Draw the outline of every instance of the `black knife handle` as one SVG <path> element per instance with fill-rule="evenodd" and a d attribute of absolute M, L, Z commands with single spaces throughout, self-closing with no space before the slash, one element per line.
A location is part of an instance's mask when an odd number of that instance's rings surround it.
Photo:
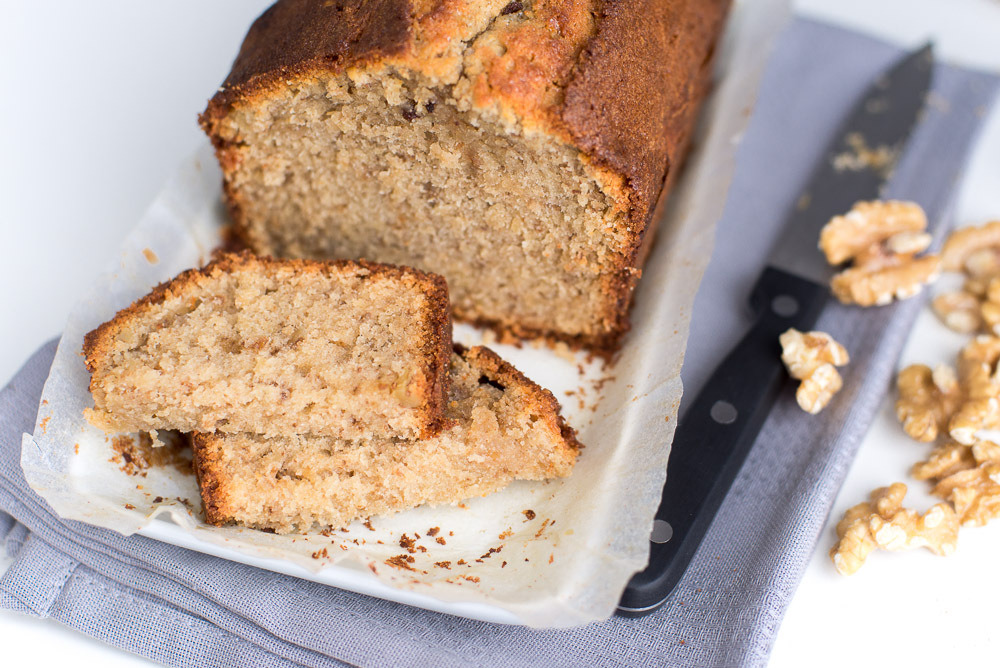
<path fill-rule="evenodd" d="M 791 327 L 806 331 L 816 323 L 828 295 L 827 287 L 768 266 L 752 290 L 751 303 L 755 316 L 754 325 L 716 369 L 685 412 L 676 429 L 669 463 L 667 483 L 664 488 L 650 540 L 650 557 L 647 567 L 631 579 L 619 603 L 618 614 L 631 617 L 641 616 L 654 611 L 664 603 L 688 566 L 742 465 L 769 411 L 786 376 L 780 356 L 779 335 Z"/>

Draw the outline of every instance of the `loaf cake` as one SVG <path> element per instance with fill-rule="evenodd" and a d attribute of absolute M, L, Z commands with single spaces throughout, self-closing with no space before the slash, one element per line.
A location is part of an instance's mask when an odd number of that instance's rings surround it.
<path fill-rule="evenodd" d="M 729 0 L 279 0 L 253 23 L 230 73 L 199 119 L 214 145 L 224 176 L 224 193 L 239 236 L 257 253 L 306 258 L 357 258 L 408 265 L 442 274 L 448 281 L 455 317 L 524 337 L 544 336 L 599 350 L 613 350 L 628 327 L 627 311 L 652 237 L 659 207 L 685 155 L 700 103 L 710 84 L 712 58 Z"/>
<path fill-rule="evenodd" d="M 270 438 L 245 434 L 195 433 L 193 439 L 194 462 L 208 523 L 219 525 L 234 523 L 277 532 L 306 531 L 313 525 L 341 527 L 358 518 L 404 510 L 423 504 L 451 503 L 497 491 L 515 479 L 538 480 L 570 475 L 579 449 L 573 430 L 560 418 L 557 400 L 491 351 L 482 347 L 458 351 L 451 358 L 450 400 L 445 412 L 447 425 L 438 436 L 406 443 L 382 437 L 355 443 L 329 437 L 293 436 Z"/>
<path fill-rule="evenodd" d="M 451 327 L 446 284 L 441 277 L 409 269 L 365 263 L 267 259 L 245 254 L 224 254 L 203 269 L 191 270 L 158 287 L 85 337 L 84 351 L 95 407 L 87 414 L 91 422 L 107 431 L 197 430 L 278 435 L 292 433 L 358 438 L 388 435 L 403 438 L 429 437 L 441 430 L 451 352 Z"/>

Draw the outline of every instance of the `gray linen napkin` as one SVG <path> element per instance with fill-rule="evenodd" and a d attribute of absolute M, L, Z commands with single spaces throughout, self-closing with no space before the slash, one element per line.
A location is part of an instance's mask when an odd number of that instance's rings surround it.
<path fill-rule="evenodd" d="M 109 531 L 57 518 L 27 486 L 19 466 L 20 433 L 32 430 L 40 392 L 56 346 L 51 342 L 36 353 L 0 396 L 0 532 L 15 563 L 0 580 L 0 606 L 56 620 L 116 646 L 168 664 L 184 666 L 324 666 L 349 664 L 372 666 L 762 665 L 856 448 L 889 385 L 894 362 L 921 302 L 915 300 L 890 307 L 863 310 L 831 305 L 818 325 L 848 346 L 853 362 L 845 371 L 845 388 L 820 418 L 807 416 L 796 407 L 790 390 L 774 410 L 703 545 L 673 597 L 659 612 L 642 619 L 615 618 L 578 629 L 547 631 L 493 625 L 415 609 L 248 567 L 135 536 L 126 538 Z M 894 47 L 830 26 L 798 20 L 780 38 L 763 84 L 759 105 L 738 156 L 737 168 L 713 258 L 698 296 L 683 375 L 686 386 L 696 388 L 745 327 L 744 300 L 786 210 L 794 202 L 825 141 L 866 83 L 901 53 Z M 969 147 L 997 87 L 996 78 L 956 68 L 939 67 L 934 81 L 937 99 L 896 173 L 888 196 L 918 200 L 927 210 L 938 237 Z"/>

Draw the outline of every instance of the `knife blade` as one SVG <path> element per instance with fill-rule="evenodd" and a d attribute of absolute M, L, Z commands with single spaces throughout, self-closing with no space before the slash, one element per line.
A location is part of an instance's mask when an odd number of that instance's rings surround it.
<path fill-rule="evenodd" d="M 808 186 L 783 224 L 782 230 L 749 296 L 755 323 L 731 352 L 718 365 L 682 417 L 675 432 L 666 481 L 650 535 L 650 554 L 647 568 L 633 576 L 619 602 L 618 615 L 636 617 L 653 612 L 665 602 L 687 568 L 738 473 L 786 377 L 780 357 L 779 335 L 790 327 L 806 331 L 816 323 L 829 296 L 828 282 L 834 271 L 818 248 L 819 232 L 831 217 L 847 212 L 855 202 L 878 197 L 921 114 L 930 85 L 933 66 L 933 47 L 929 44 L 903 58 L 874 81 L 852 109 L 812 173 Z"/>

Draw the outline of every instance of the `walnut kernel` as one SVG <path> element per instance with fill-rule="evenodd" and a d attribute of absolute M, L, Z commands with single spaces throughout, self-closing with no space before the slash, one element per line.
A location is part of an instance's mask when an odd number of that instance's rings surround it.
<path fill-rule="evenodd" d="M 958 364 L 959 381 L 964 395 L 962 403 L 949 420 L 949 433 L 953 439 L 965 445 L 973 445 L 977 432 L 984 429 L 993 429 L 1000 426 L 1000 380 L 997 376 L 997 365 L 1000 360 L 1000 338 L 982 335 L 977 337 L 964 348 L 960 354 Z"/>
<path fill-rule="evenodd" d="M 865 201 L 857 203 L 847 214 L 832 218 L 821 231 L 819 246 L 826 256 L 829 263 L 833 265 L 839 265 L 864 253 L 874 246 L 881 244 L 897 234 L 909 232 L 923 232 L 927 226 L 926 216 L 921 208 L 913 203 L 897 201 Z"/>
<path fill-rule="evenodd" d="M 1000 248 L 984 248 L 973 252 L 965 259 L 963 266 L 965 273 L 974 278 L 991 278 L 1000 275 Z"/>
<path fill-rule="evenodd" d="M 908 435 L 918 441 L 927 442 L 934 441 L 940 433 L 946 430 L 952 415 L 960 405 L 961 393 L 955 371 L 950 367 L 941 365 L 932 371 L 927 365 L 910 365 L 901 371 L 897 379 L 899 395 L 895 408 L 897 417 Z"/>
<path fill-rule="evenodd" d="M 982 276 L 981 271 L 986 270 L 989 265 L 1000 266 L 1000 259 L 996 258 L 995 254 L 1000 251 L 1000 221 L 994 221 L 978 227 L 966 227 L 953 232 L 946 242 L 942 251 L 942 265 L 944 270 L 956 272 L 966 271 L 972 275 Z M 986 254 L 977 253 L 988 249 L 994 253 L 994 257 L 991 262 Z M 990 275 L 997 275 L 1000 271 L 990 271 Z"/>
<path fill-rule="evenodd" d="M 871 552 L 877 548 L 893 551 L 925 547 L 939 555 L 949 555 L 956 549 L 959 524 L 955 512 L 947 503 L 935 504 L 922 515 L 901 505 L 907 489 L 905 485 L 897 482 L 888 487 L 881 488 L 872 492 L 870 501 L 859 504 L 849 509 L 837 526 L 838 541 L 829 553 L 838 572 L 844 575 L 853 574 L 861 567 Z"/>
<path fill-rule="evenodd" d="M 987 331 L 996 335 L 1000 335 L 1000 277 L 993 277 L 988 282 L 983 302 L 980 306 L 980 312 L 982 323 Z"/>
<path fill-rule="evenodd" d="M 978 441 L 970 447 L 965 448 L 967 452 L 954 466 L 941 471 L 932 493 L 951 502 L 963 526 L 982 526 L 1000 515 L 1000 446 L 990 441 Z"/>
<path fill-rule="evenodd" d="M 858 202 L 846 215 L 833 217 L 821 231 L 819 246 L 831 264 L 839 264 L 852 259 L 854 265 L 837 274 L 831 282 L 831 291 L 842 302 L 864 306 L 885 305 L 896 299 L 904 299 L 917 295 L 924 285 L 935 280 L 940 272 L 940 261 L 936 255 L 916 256 L 930 245 L 931 237 L 924 232 L 927 222 L 924 211 L 914 203 L 894 201 Z"/>
<path fill-rule="evenodd" d="M 940 274 L 939 259 L 935 254 L 918 257 L 892 255 L 885 255 L 880 259 L 872 259 L 868 263 L 851 267 L 835 275 L 831 282 L 832 293 L 841 303 L 863 306 L 884 306 L 895 300 L 907 299 L 917 295 L 924 286 L 935 281 Z"/>
<path fill-rule="evenodd" d="M 791 327 L 779 337 L 782 348 L 782 360 L 791 376 L 802 381 L 796 393 L 796 399 L 801 408 L 811 414 L 816 414 L 826 406 L 835 393 L 842 388 L 842 380 L 835 367 L 844 365 L 850 360 L 846 349 L 828 334 L 821 332 L 803 333 Z"/>
<path fill-rule="evenodd" d="M 965 290 L 939 294 L 932 300 L 932 308 L 941 321 L 949 328 L 958 332 L 971 334 L 979 331 L 983 323 L 981 312 L 981 301 L 976 295 Z"/>
<path fill-rule="evenodd" d="M 951 442 L 935 448 L 926 460 L 919 462 L 912 467 L 911 474 L 916 480 L 925 480 L 936 481 L 958 472 L 974 467 L 976 463 L 970 447 L 955 442 Z"/>
<path fill-rule="evenodd" d="M 963 272 L 967 277 L 961 291 L 938 296 L 934 301 L 934 309 L 946 326 L 964 333 L 983 331 L 1000 335 L 1000 221 L 995 221 L 979 227 L 967 227 L 955 231 L 946 242 L 942 254 L 942 268 L 947 271 Z"/>

